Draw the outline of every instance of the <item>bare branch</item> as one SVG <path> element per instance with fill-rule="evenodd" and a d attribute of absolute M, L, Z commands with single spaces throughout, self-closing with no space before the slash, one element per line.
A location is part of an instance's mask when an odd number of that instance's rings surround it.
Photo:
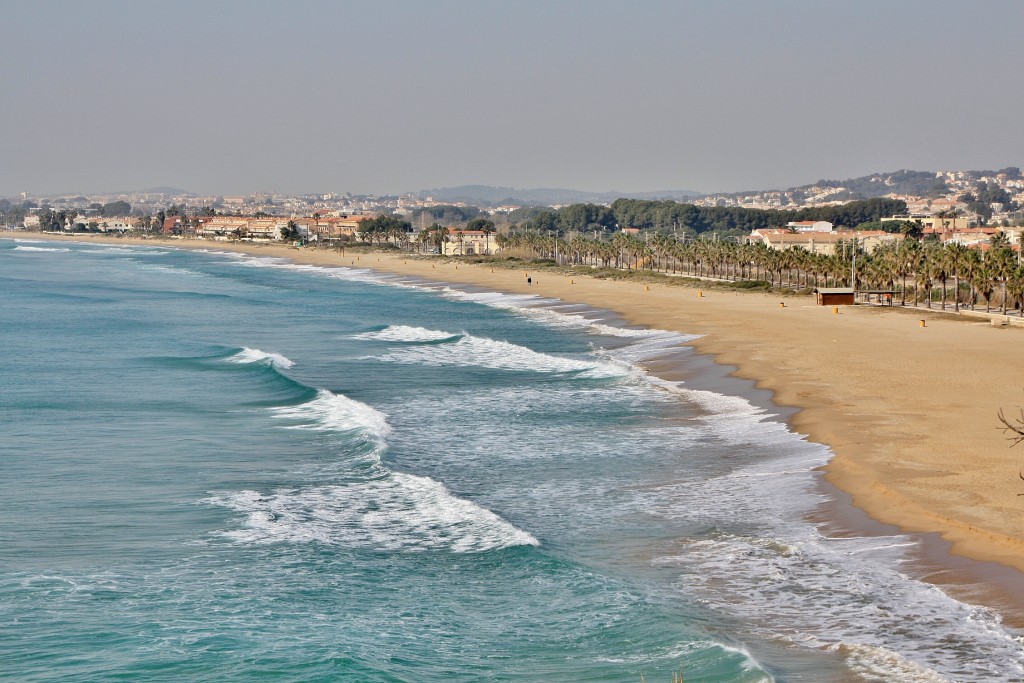
<path fill-rule="evenodd" d="M 1012 421 L 1007 417 L 1001 408 L 998 412 L 998 418 L 1002 425 L 1001 429 L 1011 442 L 1010 446 L 1012 447 L 1024 441 L 1024 409 L 1019 409 L 1019 415 Z"/>

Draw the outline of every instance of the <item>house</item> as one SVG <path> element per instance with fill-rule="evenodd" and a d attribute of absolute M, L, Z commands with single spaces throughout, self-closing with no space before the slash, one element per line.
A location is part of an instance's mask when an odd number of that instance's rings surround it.
<path fill-rule="evenodd" d="M 959 230 L 977 226 L 977 222 L 976 218 L 962 216 L 958 217 L 949 217 L 945 218 L 934 216 L 917 217 L 912 214 L 909 216 L 894 216 L 880 219 L 882 223 L 891 222 L 901 222 L 912 221 L 921 225 L 923 232 L 940 232 L 946 230 Z"/>
<path fill-rule="evenodd" d="M 93 218 L 86 217 L 78 219 L 78 223 L 84 222 L 86 225 L 95 222 L 99 231 L 104 233 L 111 232 L 124 234 L 134 229 L 137 220 L 130 217 L 115 217 Z"/>
<path fill-rule="evenodd" d="M 229 216 L 214 216 L 195 228 L 198 236 L 220 240 L 226 240 L 234 238 L 261 241 L 279 240 L 283 230 L 287 228 L 288 219 L 279 217 L 257 218 L 252 218 Z"/>
<path fill-rule="evenodd" d="M 321 217 L 307 217 L 292 219 L 301 235 L 311 240 L 334 240 L 352 238 L 359 232 L 360 223 L 370 219 L 374 216 L 366 215 L 352 215 L 342 214 L 337 216 Z"/>
<path fill-rule="evenodd" d="M 180 234 L 184 229 L 183 225 L 185 220 L 180 216 L 177 215 L 173 216 L 167 216 L 164 220 L 161 229 L 164 234 Z"/>
<path fill-rule="evenodd" d="M 494 238 L 494 234 L 480 230 L 468 230 L 448 227 L 448 241 L 443 244 L 443 255 L 447 256 L 460 255 L 473 255 L 494 254 L 501 250 Z"/>
<path fill-rule="evenodd" d="M 795 221 L 787 223 L 786 227 L 801 233 L 808 232 L 825 233 L 833 231 L 833 223 L 826 221 Z"/>

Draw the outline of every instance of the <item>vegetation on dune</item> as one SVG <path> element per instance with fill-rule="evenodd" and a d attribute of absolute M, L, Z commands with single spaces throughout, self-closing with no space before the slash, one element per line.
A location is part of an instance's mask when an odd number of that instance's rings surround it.
<path fill-rule="evenodd" d="M 619 232 L 606 239 L 576 235 L 565 240 L 553 234 L 529 233 L 495 236 L 504 258 L 513 257 L 531 262 L 531 268 L 545 263 L 565 267 L 586 267 L 592 277 L 662 277 L 670 280 L 685 277 L 717 282 L 724 286 L 748 289 L 812 290 L 817 287 L 856 287 L 859 291 L 876 290 L 889 292 L 902 305 L 921 305 L 942 310 L 985 307 L 986 313 L 996 309 L 1004 315 L 1011 309 L 1024 316 L 1024 266 L 1004 235 L 997 234 L 986 251 L 971 249 L 959 244 L 909 238 L 866 252 L 856 240 L 837 243 L 834 254 L 813 253 L 799 247 L 782 251 L 762 245 L 712 239 L 683 240 L 664 235 L 645 236 Z"/>

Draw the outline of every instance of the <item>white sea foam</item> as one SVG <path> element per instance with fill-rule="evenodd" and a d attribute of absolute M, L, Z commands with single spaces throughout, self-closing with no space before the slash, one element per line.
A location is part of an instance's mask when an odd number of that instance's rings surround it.
<path fill-rule="evenodd" d="M 742 666 L 746 671 L 762 673 L 762 677 L 747 679 L 754 683 L 771 683 L 775 680 L 746 648 L 728 646 L 722 643 L 705 640 L 696 640 L 629 656 L 619 657 L 604 656 L 598 657 L 597 661 L 619 664 L 648 665 L 659 660 L 678 662 L 692 656 L 699 658 L 705 653 L 713 653 L 716 657 L 720 651 L 737 657 L 743 660 Z"/>
<path fill-rule="evenodd" d="M 432 330 L 426 328 L 400 325 L 392 325 L 382 330 L 362 333 L 354 335 L 354 338 L 392 342 L 408 342 L 413 343 L 420 342 L 439 341 L 452 338 L 458 335 L 449 332 Z"/>
<path fill-rule="evenodd" d="M 25 246 L 14 246 L 14 251 L 41 252 L 67 252 L 72 251 L 68 248 L 41 247 Z"/>
<path fill-rule="evenodd" d="M 804 520 L 818 502 L 826 501 L 810 469 L 828 460 L 828 450 L 810 443 L 794 449 L 792 434 L 781 458 L 766 444 L 764 460 L 716 477 L 667 483 L 652 490 L 648 498 L 650 514 L 714 530 L 653 561 L 656 566 L 679 569 L 680 589 L 708 606 L 750 626 L 752 637 L 787 640 L 801 647 L 846 653 L 851 667 L 869 681 L 935 681 L 951 675 L 954 680 L 1020 680 L 1024 675 L 1022 647 L 999 623 L 992 611 L 959 602 L 932 586 L 908 578 L 900 569 L 913 545 L 906 536 L 826 538 Z M 757 520 L 755 533 L 748 522 L 744 534 L 727 531 L 735 520 Z"/>
<path fill-rule="evenodd" d="M 247 255 L 242 255 L 232 264 L 256 268 L 267 268 L 306 273 L 349 281 L 391 286 L 401 288 L 424 290 L 433 289 L 422 285 L 411 285 L 396 281 L 393 277 L 365 268 L 354 266 L 329 267 L 306 264 L 295 263 L 283 258 L 273 257 L 255 257 Z M 224 252 L 210 252 L 219 255 Z"/>
<path fill-rule="evenodd" d="M 226 536 L 238 542 L 250 544 L 316 542 L 346 547 L 386 551 L 446 550 L 459 553 L 473 553 L 523 545 L 535 546 L 540 544 L 531 534 L 517 528 L 491 511 L 454 495 L 442 484 L 430 478 L 401 473 L 390 473 L 384 478 L 342 485 L 280 490 L 268 495 L 249 490 L 213 496 L 206 501 L 246 514 L 245 528 L 225 532 Z"/>
<path fill-rule="evenodd" d="M 266 352 L 256 349 L 245 347 L 239 352 L 226 359 L 230 362 L 239 363 L 262 363 L 272 365 L 281 369 L 286 369 L 293 366 L 294 362 L 280 354 L 272 352 Z"/>
<path fill-rule="evenodd" d="M 862 680 L 880 683 L 888 683 L 895 681 L 910 683 L 948 683 L 949 680 L 931 669 L 907 660 L 896 653 L 881 647 L 855 644 L 856 645 L 844 645 L 834 648 L 845 655 L 847 664 Z"/>
<path fill-rule="evenodd" d="M 342 394 L 336 394 L 321 388 L 314 399 L 300 405 L 271 408 L 274 416 L 290 422 L 289 427 L 297 429 L 307 429 L 319 431 L 337 431 L 341 432 L 360 431 L 382 444 L 391 430 L 385 414 L 368 405 L 352 399 Z"/>
<path fill-rule="evenodd" d="M 381 361 L 432 366 L 479 367 L 491 369 L 515 371 L 527 371 L 544 373 L 575 372 L 588 377 L 619 377 L 628 374 L 622 367 L 612 362 L 596 360 L 583 360 L 542 353 L 508 342 L 466 335 L 450 343 L 426 346 L 411 346 L 395 350 L 377 357 Z"/>

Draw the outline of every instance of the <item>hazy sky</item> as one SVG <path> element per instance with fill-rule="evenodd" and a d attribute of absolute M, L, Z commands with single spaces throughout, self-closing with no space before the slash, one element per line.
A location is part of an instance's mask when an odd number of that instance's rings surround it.
<path fill-rule="evenodd" d="M 496 185 L 630 191 L 677 189 L 720 191 L 788 186 L 899 169 L 964 169 L 1024 166 L 1024 1 L 878 0 L 608 2 L 488 1 L 348 2 L 0 0 L 0 194 L 122 191 L 168 184 L 201 193 L 230 194 L 260 191 L 388 193 L 473 183 Z"/>

